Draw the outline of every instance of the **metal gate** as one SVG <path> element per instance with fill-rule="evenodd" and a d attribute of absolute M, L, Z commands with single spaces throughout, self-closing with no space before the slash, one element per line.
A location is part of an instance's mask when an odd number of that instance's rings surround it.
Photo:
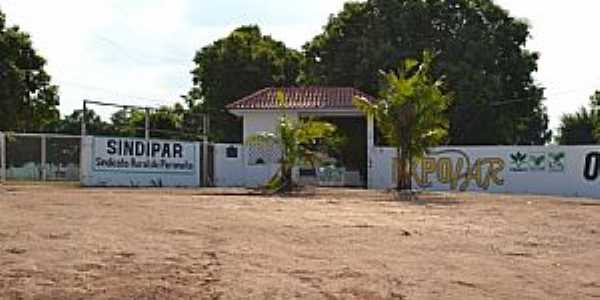
<path fill-rule="evenodd" d="M 0 133 L 0 178 L 4 181 L 9 180 L 32 181 L 79 181 L 79 162 L 81 137 L 75 136 L 51 134 Z"/>
<path fill-rule="evenodd" d="M 198 186 L 205 187 L 210 187 L 215 186 L 214 175 L 214 170 L 215 166 L 214 159 L 215 161 L 214 154 L 215 156 L 214 144 L 207 143 L 206 147 L 203 143 L 200 151 L 200 162 L 201 162 L 200 166 L 201 181 Z M 206 148 L 207 154 L 205 157 L 204 152 Z"/>

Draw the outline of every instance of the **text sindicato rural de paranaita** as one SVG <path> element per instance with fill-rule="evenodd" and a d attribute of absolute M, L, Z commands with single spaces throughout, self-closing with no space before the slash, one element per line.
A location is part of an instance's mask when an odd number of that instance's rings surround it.
<path fill-rule="evenodd" d="M 101 152 L 106 154 L 96 158 L 96 167 L 100 168 L 115 169 L 139 169 L 185 171 L 189 171 L 194 169 L 194 162 L 184 159 L 185 155 L 182 143 L 161 141 L 147 141 L 120 139 L 107 139 L 105 142 L 105 150 Z M 106 155 L 109 157 L 101 157 Z"/>

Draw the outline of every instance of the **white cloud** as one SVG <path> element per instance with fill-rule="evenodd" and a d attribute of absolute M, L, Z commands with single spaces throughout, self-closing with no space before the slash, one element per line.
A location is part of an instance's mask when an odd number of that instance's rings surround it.
<path fill-rule="evenodd" d="M 596 58 L 600 50 L 600 40 L 595 37 L 595 30 L 600 24 L 596 14 L 600 11 L 600 2 L 584 0 L 560 1 L 533 1 L 511 0 L 498 0 L 496 2 L 510 11 L 512 15 L 527 19 L 531 25 L 533 39 L 527 47 L 540 52 L 539 71 L 536 75 L 536 79 L 546 88 L 547 105 L 551 119 L 551 128 L 556 129 L 560 123 L 560 116 L 565 113 L 573 112 L 581 106 L 587 105 L 589 97 L 595 89 L 600 89 L 600 66 Z"/>
<path fill-rule="evenodd" d="M 0 7 L 7 15 L 9 24 L 17 24 L 32 35 L 34 45 L 48 61 L 48 71 L 61 89 L 61 112 L 66 113 L 80 107 L 83 98 L 99 98 L 145 105 L 156 105 L 175 101 L 191 87 L 192 56 L 200 48 L 225 35 L 240 24 L 259 24 L 265 34 L 269 34 L 295 48 L 299 48 L 319 32 L 330 14 L 340 11 L 344 0 L 317 0 L 295 1 L 267 0 L 222 0 L 217 2 L 185 0 L 132 0 L 128 1 L 108 0 L 91 0 L 85 1 L 63 0 L 44 1 L 34 0 L 0 0 Z M 600 8 L 600 1 L 574 0 L 568 3 L 556 1 L 498 0 L 497 3 L 511 11 L 512 15 L 527 19 L 532 26 L 533 39 L 527 47 L 542 53 L 538 72 L 535 77 L 547 90 L 548 105 L 553 127 L 558 126 L 559 116 L 566 112 L 571 112 L 584 105 L 594 89 L 600 89 L 600 70 L 596 57 L 600 50 L 600 41 L 592 34 L 599 24 L 596 15 Z"/>
<path fill-rule="evenodd" d="M 157 106 L 179 100 L 179 96 L 186 93 L 191 86 L 192 57 L 198 49 L 225 35 L 238 26 L 244 24 L 259 24 L 265 33 L 298 48 L 318 32 L 330 13 L 340 10 L 343 0 L 327 1 L 310 0 L 306 3 L 268 0 L 261 1 L 227 0 L 220 2 L 200 2 L 189 0 L 160 0 L 134 1 L 100 0 L 84 1 L 62 0 L 45 1 L 31 0 L 0 0 L 0 7 L 7 15 L 9 24 L 16 24 L 31 34 L 36 48 L 48 61 L 47 70 L 60 87 L 61 95 L 61 110 L 64 115 L 80 108 L 83 99 L 102 99 L 128 104 Z M 215 12 L 214 8 L 229 8 Z M 230 11 L 239 7 L 243 11 Z M 208 23 L 205 19 L 214 20 Z"/>

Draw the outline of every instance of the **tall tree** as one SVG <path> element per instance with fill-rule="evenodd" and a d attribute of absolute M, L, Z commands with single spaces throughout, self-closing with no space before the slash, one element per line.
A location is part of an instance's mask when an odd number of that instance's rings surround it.
<path fill-rule="evenodd" d="M 346 4 L 342 12 L 331 18 L 321 34 L 304 46 L 306 60 L 302 78 L 304 82 L 331 85 L 353 86 L 375 95 L 384 84 L 378 75 L 380 70 L 386 72 L 393 71 L 397 62 L 409 57 L 416 57 L 425 49 L 432 49 L 437 53 L 433 75 L 436 79 L 444 75 L 447 91 L 452 91 L 454 100 L 447 113 L 450 121 L 449 140 L 450 144 L 543 144 L 551 138 L 546 110 L 542 103 L 544 90 L 535 84 L 531 74 L 537 70 L 538 54 L 525 50 L 526 43 L 529 37 L 529 28 L 525 22 L 514 18 L 490 0 L 368 0 L 364 2 L 351 2 Z"/>
<path fill-rule="evenodd" d="M 240 142 L 242 138 L 241 121 L 224 110 L 226 105 L 265 87 L 271 86 L 294 85 L 299 74 L 301 54 L 294 50 L 288 48 L 282 43 L 262 34 L 258 26 L 244 26 L 235 30 L 228 36 L 213 43 L 197 52 L 194 60 L 197 66 L 192 72 L 194 86 L 185 99 L 193 114 L 209 112 L 211 120 L 211 132 L 215 140 L 228 142 Z"/>
<path fill-rule="evenodd" d="M 450 98 L 441 91 L 441 81 L 433 79 L 430 74 L 432 65 L 432 55 L 428 52 L 424 52 L 421 64 L 411 59 L 405 60 L 401 69 L 397 72 L 390 72 L 385 75 L 385 85 L 380 94 L 380 100 L 375 104 L 361 98 L 355 99 L 355 105 L 363 112 L 373 115 L 380 127 L 388 143 L 396 148 L 398 160 L 397 169 L 398 190 L 411 189 L 412 176 L 411 172 L 413 161 L 423 156 L 430 147 L 439 145 L 447 136 L 448 121 L 444 113 L 450 102 Z"/>
<path fill-rule="evenodd" d="M 46 62 L 34 49 L 29 35 L 21 31 L 18 26 L 7 27 L 5 15 L 0 11 L 0 117 L 0 130 L 11 131 L 40 131 L 46 129 L 49 124 L 59 119 L 59 113 L 56 107 L 59 103 L 58 88 L 50 83 L 50 76 L 43 70 Z"/>
<path fill-rule="evenodd" d="M 600 91 L 596 91 L 590 98 L 590 108 L 582 107 L 577 112 L 570 114 L 566 114 L 562 116 L 557 138 L 557 142 L 562 145 L 588 145 L 600 143 Z"/>

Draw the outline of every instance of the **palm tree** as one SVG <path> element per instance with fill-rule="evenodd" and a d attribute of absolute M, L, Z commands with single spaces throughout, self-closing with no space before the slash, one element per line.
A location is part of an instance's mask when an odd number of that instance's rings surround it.
<path fill-rule="evenodd" d="M 326 122 L 311 120 L 306 120 L 292 121 L 286 115 L 280 119 L 275 133 L 265 132 L 258 133 L 249 137 L 246 142 L 248 145 L 276 145 L 280 150 L 280 168 L 273 178 L 271 178 L 267 184 L 267 189 L 276 192 L 290 192 L 295 186 L 292 174 L 294 168 L 303 162 L 307 162 L 314 166 L 319 161 L 319 156 L 315 146 L 319 141 L 332 136 L 336 129 L 334 125 Z"/>
<path fill-rule="evenodd" d="M 440 144 L 447 135 L 448 121 L 445 113 L 450 101 L 450 97 L 444 94 L 441 89 L 441 80 L 432 80 L 430 73 L 433 57 L 431 52 L 425 51 L 421 63 L 409 58 L 403 62 L 401 70 L 384 74 L 385 85 L 380 94 L 380 99 L 375 104 L 368 101 L 364 98 L 356 98 L 354 104 L 362 111 L 367 114 L 373 115 L 387 142 L 396 147 L 398 160 L 397 169 L 397 190 L 412 189 L 412 165 L 414 160 L 422 157 L 429 148 Z"/>

